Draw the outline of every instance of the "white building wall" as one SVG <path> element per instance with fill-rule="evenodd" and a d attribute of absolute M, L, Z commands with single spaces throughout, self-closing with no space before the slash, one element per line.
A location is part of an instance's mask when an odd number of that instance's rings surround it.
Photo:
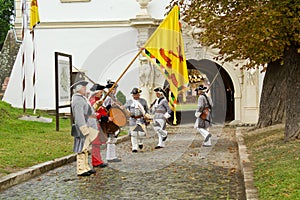
<path fill-rule="evenodd" d="M 36 73 L 36 89 L 37 109 L 55 109 L 55 91 L 54 87 L 55 79 L 54 70 L 55 72 L 54 52 L 60 52 L 72 55 L 73 61 L 73 65 L 85 72 L 90 77 L 95 81 L 105 84 L 107 77 L 116 80 L 137 52 L 137 32 L 135 28 L 131 27 L 130 19 L 136 18 L 140 11 L 140 5 L 134 0 L 116 0 L 112 1 L 108 0 L 93 0 L 87 2 L 62 3 L 58 0 L 54 1 L 39 0 L 38 3 L 41 23 L 35 28 L 35 42 L 37 66 Z M 22 65 L 19 51 L 3 100 L 19 108 L 23 107 L 22 100 Z M 25 91 L 26 97 L 26 108 L 33 108 L 33 97 L 34 91 L 32 81 L 33 70 L 32 55 L 32 45 L 31 36 L 27 30 L 26 35 L 26 41 L 23 42 L 26 50 L 26 87 Z M 149 14 L 154 17 L 160 20 L 164 18 L 165 7 L 169 1 L 153 0 L 149 5 Z M 128 72 L 130 72 L 121 80 L 120 85 L 129 79 L 131 84 L 124 88 L 125 92 L 129 94 L 131 87 L 138 84 L 138 59 Z M 21 28 L 21 23 L 20 1 L 16 1 L 17 15 L 15 26 Z M 27 1 L 30 10 L 30 1 Z"/>
<path fill-rule="evenodd" d="M 108 77 L 115 81 L 137 53 L 138 48 L 150 32 L 146 30 L 157 26 L 159 21 L 164 18 L 165 8 L 168 4 L 170 0 L 151 0 L 148 6 L 148 10 L 150 17 L 142 19 L 139 15 L 141 10 L 137 0 L 93 0 L 85 2 L 62 3 L 61 0 L 38 0 L 41 22 L 37 27 L 35 31 L 35 40 L 37 52 L 36 58 L 37 60 L 37 79 L 36 81 L 37 109 L 55 109 L 54 72 L 54 52 L 56 51 L 72 55 L 73 61 L 73 65 L 85 72 L 91 78 L 95 81 L 104 84 Z M 234 96 L 235 100 L 235 121 L 245 123 L 256 123 L 258 118 L 259 102 L 263 77 L 258 71 L 251 73 L 239 70 L 234 63 L 218 63 L 227 71 L 233 82 L 235 92 Z M 13 69 L 8 87 L 2 99 L 16 107 L 22 108 L 22 73 L 20 51 Z M 214 62 L 217 51 L 196 44 L 190 36 L 184 35 L 185 47 L 187 59 L 208 59 Z M 31 36 L 27 33 L 25 44 L 27 56 L 26 57 L 26 90 L 27 108 L 32 108 L 33 91 L 32 82 L 33 66 L 31 62 L 32 48 Z M 139 80 L 140 73 L 141 60 L 137 59 L 124 77 L 119 81 L 120 89 L 128 96 L 131 89 L 141 84 Z M 21 23 L 20 0 L 15 0 L 17 16 L 15 23 L 17 29 L 21 27 Z"/>

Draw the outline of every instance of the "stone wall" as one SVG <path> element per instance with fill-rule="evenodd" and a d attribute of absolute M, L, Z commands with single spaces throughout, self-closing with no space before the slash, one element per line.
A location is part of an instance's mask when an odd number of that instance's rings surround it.
<path fill-rule="evenodd" d="M 0 99 L 2 99 L 3 93 L 6 87 L 7 83 L 7 82 L 9 79 L 8 77 L 10 76 L 18 51 L 20 47 L 20 44 L 16 42 L 13 31 L 11 30 L 9 30 L 7 35 L 3 46 L 0 52 L 0 89 L 1 87 L 0 95 Z"/>

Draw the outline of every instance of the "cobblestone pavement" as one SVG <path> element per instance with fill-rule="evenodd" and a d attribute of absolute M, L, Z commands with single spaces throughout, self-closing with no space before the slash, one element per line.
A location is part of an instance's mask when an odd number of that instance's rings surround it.
<path fill-rule="evenodd" d="M 132 200 L 149 199 L 205 199 L 209 200 L 234 199 L 243 200 L 245 199 L 243 179 L 239 168 L 238 159 L 237 144 L 235 140 L 235 129 L 218 126 L 211 128 L 213 147 L 202 147 L 203 138 L 193 128 L 193 124 L 187 125 L 168 127 L 169 135 L 166 143 L 166 147 L 162 149 L 154 149 L 157 143 L 157 138 L 152 129 L 150 129 L 144 143 L 144 148 L 137 153 L 132 153 L 131 148 L 130 139 L 117 145 L 117 152 L 122 161 L 119 163 L 110 163 L 108 168 L 96 168 L 97 173 L 89 177 L 80 177 L 76 176 L 76 162 L 72 163 L 48 172 L 31 180 L 12 187 L 0 193 L 0 199 L 94 199 L 128 199 Z M 105 150 L 103 149 L 101 153 L 105 160 Z"/>

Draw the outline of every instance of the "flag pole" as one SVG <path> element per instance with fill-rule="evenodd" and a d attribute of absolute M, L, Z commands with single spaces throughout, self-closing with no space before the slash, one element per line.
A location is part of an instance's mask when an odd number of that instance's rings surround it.
<path fill-rule="evenodd" d="M 33 86 L 33 113 L 36 114 L 36 73 L 37 69 L 36 54 L 37 54 L 35 42 L 35 35 L 34 30 L 35 28 L 40 22 L 38 8 L 38 4 L 37 0 L 31 0 L 30 13 L 30 32 L 32 35 L 32 44 L 33 50 L 32 54 L 33 72 L 33 80 L 32 78 Z M 26 0 L 25 1 L 26 3 Z"/>
<path fill-rule="evenodd" d="M 33 113 L 36 114 L 36 56 L 35 41 L 34 30 L 33 28 L 31 32 L 32 36 L 33 49 L 32 60 L 34 69 L 33 76 L 33 92 L 34 90 L 33 95 L 34 95 L 33 98 Z"/>
<path fill-rule="evenodd" d="M 95 105 L 94 109 L 97 110 L 102 106 L 102 104 L 107 97 L 109 96 L 112 91 L 116 86 L 117 84 L 134 62 L 143 50 L 145 48 L 141 48 L 136 55 L 131 61 L 119 77 L 114 83 L 112 86 L 102 99 L 98 101 L 93 105 Z"/>
<path fill-rule="evenodd" d="M 104 101 L 107 97 L 112 91 L 116 86 L 117 84 L 124 75 L 126 73 L 133 63 L 137 58 L 143 50 L 145 48 L 140 48 L 139 52 L 136 54 L 136 55 L 131 61 L 126 68 L 115 82 L 109 90 L 105 95 L 103 99 L 101 100 Z"/>
<path fill-rule="evenodd" d="M 25 59 L 25 41 L 24 43 L 25 36 L 27 29 L 27 7 L 26 0 L 22 0 L 21 11 L 22 9 L 22 43 L 21 45 L 22 57 L 21 61 L 22 59 L 22 95 L 23 113 L 27 112 L 26 111 L 26 84 L 26 71 L 25 64 L 26 66 Z"/>
<path fill-rule="evenodd" d="M 111 92 L 113 89 L 124 75 L 126 73 L 133 63 L 137 58 L 144 48 L 141 48 L 134 58 L 131 61 L 126 68 L 115 82 L 113 85 L 105 95 L 103 99 L 101 100 L 104 101 Z M 82 72 L 77 68 L 73 65 L 72 67 L 76 69 L 81 75 L 85 77 L 91 82 L 94 84 L 96 84 L 96 82 L 94 81 L 85 74 Z"/>

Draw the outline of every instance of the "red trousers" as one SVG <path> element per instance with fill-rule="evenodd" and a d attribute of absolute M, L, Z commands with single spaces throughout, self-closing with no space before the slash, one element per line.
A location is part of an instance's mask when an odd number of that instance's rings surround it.
<path fill-rule="evenodd" d="M 104 161 L 103 161 L 101 156 L 100 149 L 101 143 L 99 137 L 99 133 L 98 135 L 92 143 L 92 166 L 96 166 L 104 163 Z"/>

